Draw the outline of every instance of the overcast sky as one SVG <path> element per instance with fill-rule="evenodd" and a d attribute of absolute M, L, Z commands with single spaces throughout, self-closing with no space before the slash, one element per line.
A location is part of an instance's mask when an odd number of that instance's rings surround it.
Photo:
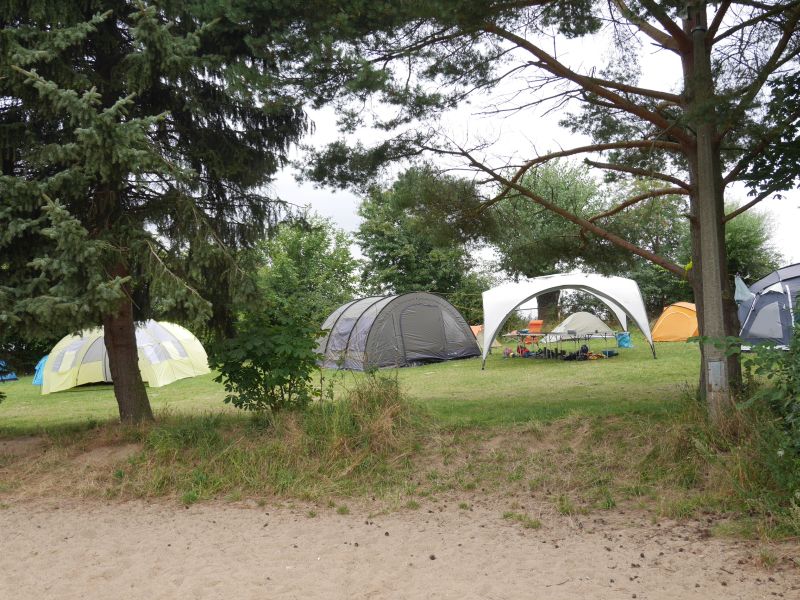
<path fill-rule="evenodd" d="M 489 97 L 458 108 L 441 121 L 453 138 L 463 142 L 480 138 L 497 140 L 496 156 L 506 155 L 526 159 L 553 150 L 578 146 L 589 142 L 586 137 L 573 134 L 557 124 L 566 114 L 562 111 L 543 114 L 543 110 L 530 110 L 506 118 L 479 115 Z M 314 187 L 310 184 L 296 182 L 292 170 L 287 170 L 279 174 L 273 189 L 283 199 L 301 206 L 309 205 L 320 215 L 331 218 L 342 229 L 353 232 L 358 226 L 359 218 L 356 212 L 360 199 L 351 192 Z M 786 263 L 800 262 L 800 244 L 797 239 L 800 232 L 800 193 L 796 189 L 781 200 L 771 199 L 763 201 L 756 210 L 771 215 L 774 229 L 774 245 L 783 255 Z M 641 62 L 642 75 L 640 85 L 653 88 L 679 90 L 680 73 L 677 58 L 669 52 L 651 51 L 645 47 Z M 591 38 L 582 38 L 575 40 L 558 40 L 558 56 L 561 61 L 578 70 L 600 67 L 609 61 L 608 55 L 598 51 L 599 47 L 608 45 Z M 315 133 L 307 142 L 319 147 L 338 138 L 333 110 L 327 109 L 310 115 L 315 124 Z M 745 202 L 747 198 L 744 188 L 729 186 L 726 200 Z M 367 143 L 380 139 L 379 134 L 363 128 L 352 140 L 362 140 Z M 514 90 L 507 88 L 499 92 L 506 93 Z"/>

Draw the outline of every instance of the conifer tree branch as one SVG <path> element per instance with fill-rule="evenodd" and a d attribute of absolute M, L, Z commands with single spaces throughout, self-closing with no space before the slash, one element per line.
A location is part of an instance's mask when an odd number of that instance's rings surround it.
<path fill-rule="evenodd" d="M 636 140 L 621 142 L 614 142 L 602 144 L 594 144 L 545 154 L 530 160 L 520 166 L 510 180 L 514 182 L 519 182 L 527 171 L 536 166 L 550 161 L 555 159 L 582 154 L 618 149 L 640 149 L 645 150 L 657 148 L 673 151 L 680 151 L 680 145 L 676 143 L 659 140 L 648 140 Z M 508 188 L 501 195 L 502 198 L 509 192 Z"/>
<path fill-rule="evenodd" d="M 772 7 L 762 7 L 764 11 L 756 16 L 735 25 L 727 29 L 722 33 L 713 39 L 712 45 L 715 45 L 727 38 L 746 28 L 761 22 L 772 16 L 778 15 L 788 9 L 799 6 L 800 2 L 795 0 L 786 4 L 782 4 Z"/>
<path fill-rule="evenodd" d="M 506 188 L 510 188 L 548 210 L 579 226 L 583 230 L 594 234 L 626 250 L 660 266 L 678 276 L 682 277 L 686 274 L 684 269 L 659 255 L 638 246 L 584 218 L 580 217 L 533 192 L 521 184 L 501 175 L 498 171 L 489 167 L 462 148 L 457 148 L 459 150 L 450 152 L 459 155 L 468 160 L 472 166 L 485 173 L 493 180 L 499 183 Z"/>
<path fill-rule="evenodd" d="M 485 22 L 483 27 L 486 31 L 510 42 L 534 55 L 539 61 L 538 66 L 544 70 L 556 76 L 573 82 L 579 85 L 588 92 L 594 93 L 612 102 L 615 106 L 652 124 L 684 143 L 690 143 L 691 135 L 683 129 L 659 114 L 627 99 L 597 83 L 592 82 L 590 78 L 573 71 L 550 54 L 528 40 L 516 34 L 493 23 Z"/>
<path fill-rule="evenodd" d="M 723 218 L 723 223 L 726 223 L 732 219 L 753 207 L 774 193 L 774 190 L 765 190 L 760 193 L 752 200 L 734 210 Z"/>
<path fill-rule="evenodd" d="M 644 7 L 664 28 L 674 42 L 681 51 L 688 51 L 691 47 L 691 41 L 688 36 L 679 25 L 672 20 L 669 16 L 661 7 L 661 6 L 652 0 L 638 0 Z"/>
<path fill-rule="evenodd" d="M 721 24 L 731 5 L 731 0 L 723 0 L 717 10 L 711 23 L 708 28 L 706 35 L 706 40 L 709 45 L 713 44 L 714 38 Z"/>
<path fill-rule="evenodd" d="M 648 199 L 669 195 L 688 195 L 688 191 L 682 188 L 674 187 L 669 188 L 662 188 L 650 191 L 634 196 L 612 208 L 589 218 L 589 222 L 595 222 L 601 219 L 615 215 L 631 206 Z"/>
<path fill-rule="evenodd" d="M 691 191 L 690 185 L 679 179 L 665 174 L 650 170 L 637 168 L 624 165 L 598 162 L 586 159 L 584 163 L 597 168 L 628 173 L 647 178 L 656 179 L 674 184 L 687 191 Z"/>
<path fill-rule="evenodd" d="M 767 82 L 770 76 L 781 66 L 791 59 L 800 55 L 800 43 L 786 55 L 783 55 L 790 43 L 798 33 L 798 24 L 800 20 L 800 2 L 795 7 L 788 21 L 783 28 L 783 35 L 776 43 L 770 56 L 759 71 L 758 75 L 749 85 L 742 89 L 738 95 L 740 99 L 736 105 L 729 113 L 725 122 L 720 128 L 719 137 L 723 136 L 735 126 Z"/>
<path fill-rule="evenodd" d="M 643 33 L 652 39 L 659 45 L 672 51 L 679 51 L 679 46 L 677 41 L 671 36 L 655 27 L 634 13 L 623 0 L 613 0 L 623 17 Z"/>

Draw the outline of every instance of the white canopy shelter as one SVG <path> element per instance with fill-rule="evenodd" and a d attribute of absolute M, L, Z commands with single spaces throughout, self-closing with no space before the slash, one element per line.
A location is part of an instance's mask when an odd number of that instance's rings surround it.
<path fill-rule="evenodd" d="M 615 315 L 623 329 L 627 330 L 627 320 L 629 316 L 641 330 L 650 344 L 654 359 L 655 352 L 645 308 L 638 285 L 634 280 L 621 277 L 610 277 L 594 274 L 571 273 L 540 277 L 524 282 L 502 284 L 483 293 L 484 331 L 486 343 L 483 348 L 483 368 L 493 341 L 510 314 L 522 304 L 542 294 L 563 289 L 572 289 L 590 293 L 605 303 Z"/>

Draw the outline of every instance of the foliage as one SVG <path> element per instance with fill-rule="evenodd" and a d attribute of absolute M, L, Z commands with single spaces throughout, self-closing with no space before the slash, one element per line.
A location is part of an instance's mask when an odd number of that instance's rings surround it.
<path fill-rule="evenodd" d="M 482 310 L 480 294 L 490 284 L 486 275 L 471 270 L 474 265 L 466 238 L 454 239 L 453 232 L 462 229 L 448 226 L 453 214 L 447 212 L 453 203 L 473 205 L 478 201 L 474 186 L 462 179 L 438 175 L 430 166 L 410 169 L 401 174 L 389 190 L 372 189 L 359 208 L 359 213 L 363 220 L 355 236 L 365 256 L 362 280 L 367 289 L 377 294 L 422 291 L 438 293 L 457 305 L 469 322 L 482 322 Z"/>
<path fill-rule="evenodd" d="M 746 364 L 753 375 L 766 380 L 763 385 L 759 386 L 748 403 L 762 403 L 769 407 L 780 419 L 787 436 L 787 447 L 785 451 L 793 454 L 797 461 L 798 486 L 800 486 L 800 325 L 797 325 L 787 351 L 766 345 L 757 345 Z"/>
<path fill-rule="evenodd" d="M 212 351 L 209 364 L 220 372 L 215 381 L 222 382 L 227 393 L 224 401 L 244 410 L 276 412 L 280 410 L 304 408 L 312 399 L 315 390 L 310 380 L 316 369 L 316 339 L 320 332 L 301 312 L 293 312 L 269 305 L 252 309 L 240 317 L 236 327 L 236 335 L 217 344 Z"/>
<path fill-rule="evenodd" d="M 505 200 L 494 205 L 487 211 L 494 221 L 494 226 L 487 229 L 486 236 L 499 255 L 499 266 L 513 277 L 535 277 L 560 272 L 566 272 L 580 266 L 593 266 L 602 261 L 600 248 L 582 233 L 579 227 L 565 222 L 563 218 L 534 204 L 528 199 L 515 192 L 510 192 Z M 599 186 L 590 175 L 586 167 L 564 161 L 555 161 L 526 174 L 521 180 L 520 184 L 564 208 L 587 217 L 597 212 L 601 202 Z"/>
<path fill-rule="evenodd" d="M 304 318 L 310 323 L 318 324 L 338 306 L 353 299 L 357 292 L 356 285 L 358 262 L 350 253 L 351 240 L 348 234 L 337 228 L 328 220 L 317 217 L 306 217 L 281 224 L 273 235 L 259 247 L 261 267 L 258 274 L 260 292 L 268 304 L 280 310 L 290 310 L 300 318 Z"/>
<path fill-rule="evenodd" d="M 0 124 L 3 162 L 0 183 L 0 321 L 4 335 L 30 339 L 97 325 L 106 317 L 129 312 L 122 305 L 133 306 L 135 320 L 156 316 L 210 323 L 219 330 L 229 328 L 233 295 L 249 290 L 237 262 L 239 248 L 248 246 L 280 217 L 281 205 L 263 192 L 276 170 L 285 163 L 288 149 L 309 127 L 302 105 L 303 90 L 288 79 L 288 56 L 299 66 L 298 47 L 287 53 L 289 31 L 269 30 L 243 17 L 244 0 L 228 3 L 100 0 L 87 3 L 6 3 L 0 12 L 4 24 L 0 58 Z M 273 6 L 261 23 L 287 25 L 280 19 L 302 17 L 290 4 Z M 110 367 L 136 369 L 113 355 L 119 344 L 111 344 Z M 148 402 L 142 388 L 135 403 Z M 133 395 L 120 384 L 118 394 Z"/>

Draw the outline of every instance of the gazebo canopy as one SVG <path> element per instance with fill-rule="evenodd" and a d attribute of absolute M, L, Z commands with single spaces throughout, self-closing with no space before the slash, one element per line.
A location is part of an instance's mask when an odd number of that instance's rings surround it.
<path fill-rule="evenodd" d="M 632 279 L 614 276 L 610 277 L 594 274 L 572 273 L 540 277 L 524 282 L 502 284 L 483 293 L 483 300 L 485 335 L 486 342 L 483 349 L 483 366 L 492 343 L 510 314 L 521 305 L 542 294 L 564 289 L 571 289 L 590 293 L 605 303 L 615 315 L 623 329 L 627 330 L 627 317 L 631 318 L 644 334 L 655 358 L 655 351 L 643 300 L 637 283 Z"/>

